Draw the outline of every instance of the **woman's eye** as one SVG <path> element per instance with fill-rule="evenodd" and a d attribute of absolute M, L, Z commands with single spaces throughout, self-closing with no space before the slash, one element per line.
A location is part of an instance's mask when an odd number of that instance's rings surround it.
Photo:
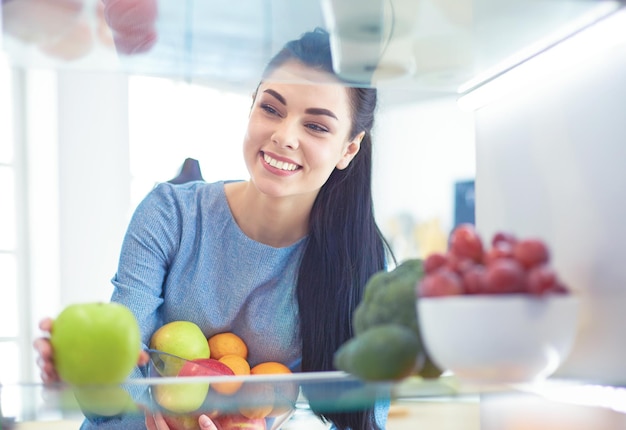
<path fill-rule="evenodd" d="M 260 105 L 261 109 L 262 109 L 268 113 L 273 115 L 277 115 L 280 116 L 280 113 L 270 105 L 266 104 L 262 104 Z"/>
<path fill-rule="evenodd" d="M 316 132 L 320 132 L 324 133 L 329 131 L 327 128 L 318 124 L 313 123 L 311 124 L 307 124 L 306 126 L 310 129 Z"/>

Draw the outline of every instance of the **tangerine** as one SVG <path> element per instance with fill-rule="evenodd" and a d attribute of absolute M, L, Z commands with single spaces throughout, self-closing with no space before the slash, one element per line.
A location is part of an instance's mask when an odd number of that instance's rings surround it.
<path fill-rule="evenodd" d="M 251 371 L 250 366 L 246 359 L 240 356 L 232 354 L 228 354 L 220 358 L 219 361 L 223 363 L 229 367 L 236 375 L 249 375 Z"/>
<path fill-rule="evenodd" d="M 222 357 L 218 360 L 230 368 L 235 375 L 250 375 L 250 367 L 246 359 L 240 356 L 232 354 L 229 354 Z M 238 391 L 243 384 L 243 381 L 233 381 L 235 382 L 223 383 L 214 383 L 213 388 L 221 394 L 231 395 Z"/>
<path fill-rule="evenodd" d="M 262 374 L 287 374 L 292 373 L 290 369 L 285 365 L 279 362 L 270 361 L 264 362 L 258 364 L 251 368 L 250 373 L 251 375 Z"/>
<path fill-rule="evenodd" d="M 298 390 L 296 386 L 288 382 L 284 383 L 274 384 L 273 390 L 274 398 L 274 404 L 271 410 L 267 413 L 264 409 L 265 416 L 275 417 L 284 414 L 290 410 L 293 409 Z M 251 368 L 250 375 L 273 374 L 291 374 L 292 372 L 287 366 L 279 362 L 271 361 L 266 362 L 262 362 Z M 245 411 L 246 413 L 251 414 L 251 411 Z"/>
<path fill-rule="evenodd" d="M 224 333 L 219 333 L 212 336 L 208 339 L 208 343 L 211 357 L 218 360 L 226 355 L 237 355 L 247 360 L 248 350 L 247 346 L 241 337 L 231 332 L 222 332 Z"/>
<path fill-rule="evenodd" d="M 239 406 L 239 413 L 249 419 L 256 419 L 268 417 L 274 408 L 274 388 L 269 384 L 262 383 L 264 384 L 245 385 L 241 391 L 241 398 L 246 400 L 247 402 Z"/>

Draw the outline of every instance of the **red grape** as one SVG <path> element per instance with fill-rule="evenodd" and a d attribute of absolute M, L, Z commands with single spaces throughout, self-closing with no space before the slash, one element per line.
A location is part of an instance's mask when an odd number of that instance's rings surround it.
<path fill-rule="evenodd" d="M 472 259 L 466 257 L 462 257 L 455 254 L 449 254 L 447 257 L 447 262 L 446 266 L 451 270 L 455 272 L 460 275 L 461 275 L 467 270 L 476 264 Z"/>
<path fill-rule="evenodd" d="M 528 269 L 537 265 L 549 262 L 549 252 L 546 244 L 542 241 L 538 239 L 525 239 L 516 243 L 513 249 L 514 256 L 524 267 Z"/>
<path fill-rule="evenodd" d="M 486 269 L 485 280 L 485 292 L 490 293 L 511 293 L 524 291 L 525 287 L 525 273 L 524 269 L 520 263 L 513 259 L 500 259 L 495 261 Z"/>
<path fill-rule="evenodd" d="M 484 257 L 484 264 L 488 265 L 498 259 L 503 258 L 513 258 L 513 246 L 511 243 L 504 241 L 500 241 L 493 245 L 493 247 L 485 252 Z"/>
<path fill-rule="evenodd" d="M 474 226 L 470 224 L 461 224 L 452 232 L 450 244 L 450 249 L 452 253 L 460 257 L 464 257 L 469 258 L 476 262 L 482 261 L 483 253 L 483 246 L 482 241 Z"/>
<path fill-rule="evenodd" d="M 422 297 L 434 297 L 456 295 L 463 294 L 463 287 L 461 279 L 458 274 L 446 268 L 441 268 L 430 275 L 426 275 L 418 285 L 418 295 Z"/>
<path fill-rule="evenodd" d="M 519 239 L 511 233 L 500 231 L 495 234 L 491 241 L 491 249 L 484 248 L 481 238 L 472 224 L 461 224 L 450 235 L 450 247 L 448 253 L 432 253 L 424 261 L 425 276 L 416 287 L 416 294 L 423 297 L 434 297 L 467 294 L 492 294 L 525 293 L 534 295 L 555 294 L 566 294 L 570 291 L 558 278 L 557 274 L 550 265 L 549 249 L 544 241 L 536 238 Z"/>
<path fill-rule="evenodd" d="M 486 279 L 485 274 L 487 269 L 482 265 L 475 265 L 470 268 L 462 275 L 464 290 L 466 294 L 479 294 L 485 292 Z"/>
<path fill-rule="evenodd" d="M 507 243 L 511 245 L 514 245 L 517 241 L 517 239 L 513 234 L 505 232 L 500 231 L 500 232 L 495 233 L 492 239 L 491 244 L 493 247 L 497 244 L 502 242 Z"/>
<path fill-rule="evenodd" d="M 430 274 L 435 272 L 439 268 L 446 265 L 448 259 L 446 255 L 442 253 L 433 253 L 428 256 L 424 261 L 424 270 L 426 274 Z"/>
<path fill-rule="evenodd" d="M 543 294 L 549 290 L 557 284 L 557 278 L 556 274 L 552 268 L 546 264 L 533 267 L 529 270 L 527 276 L 527 289 L 529 293 L 539 295 Z"/>

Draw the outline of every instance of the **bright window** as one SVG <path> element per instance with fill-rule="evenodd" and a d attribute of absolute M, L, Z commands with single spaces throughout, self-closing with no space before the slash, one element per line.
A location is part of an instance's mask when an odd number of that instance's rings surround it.
<path fill-rule="evenodd" d="M 0 113 L 0 203 L 0 259 L 1 288 L 0 309 L 0 354 L 2 364 L 0 371 L 0 382 L 5 383 L 18 382 L 21 376 L 20 367 L 18 320 L 18 281 L 17 232 L 18 207 L 16 198 L 15 149 L 13 129 L 11 70 L 4 58 L 0 55 Z"/>
<path fill-rule="evenodd" d="M 168 180 L 176 176 L 186 158 L 194 158 L 199 161 L 204 179 L 209 182 L 224 179 L 247 179 L 247 172 L 243 161 L 242 144 L 252 100 L 251 95 L 244 95 L 225 92 L 198 85 L 158 78 L 129 77 L 129 126 L 130 166 L 133 179 L 132 192 L 133 208 L 156 183 Z"/>

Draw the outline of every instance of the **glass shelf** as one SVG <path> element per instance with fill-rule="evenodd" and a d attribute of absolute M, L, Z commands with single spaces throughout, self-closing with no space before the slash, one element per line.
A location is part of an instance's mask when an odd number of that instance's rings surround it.
<path fill-rule="evenodd" d="M 176 415 L 183 412 L 197 414 L 201 412 L 211 414 L 218 410 L 221 414 L 235 413 L 242 408 L 263 408 L 270 402 L 275 410 L 280 409 L 288 413 L 300 409 L 314 409 L 320 412 L 331 412 L 357 410 L 373 406 L 376 401 L 390 399 L 463 398 L 474 399 L 477 391 L 464 389 L 452 376 L 426 380 L 416 377 L 407 378 L 401 382 L 364 382 L 343 372 L 314 372 L 285 375 L 222 376 L 207 377 L 203 376 L 181 378 L 169 377 L 132 379 L 122 385 L 72 387 L 66 384 L 43 385 L 38 383 L 5 385 L 0 387 L 1 408 L 5 421 L 43 421 L 61 419 L 76 419 L 83 416 L 83 412 L 98 411 L 98 415 L 114 415 L 119 412 L 132 415 L 150 411 Z M 231 395 L 221 394 L 216 390 L 225 384 L 242 383 L 237 392 Z M 82 403 L 82 409 L 77 399 Z"/>
<path fill-rule="evenodd" d="M 0 388 L 1 409 L 5 428 L 12 422 L 47 421 L 63 419 L 79 420 L 90 410 L 109 416 L 119 413 L 127 415 L 143 415 L 145 411 L 159 412 L 167 415 L 230 414 L 237 413 L 243 408 L 251 409 L 271 406 L 274 412 L 280 410 L 273 420 L 287 419 L 296 411 L 312 413 L 311 409 L 324 413 L 357 410 L 372 407 L 377 401 L 442 402 L 479 402 L 481 396 L 514 393 L 529 393 L 564 402 L 606 408 L 626 412 L 626 387 L 622 385 L 605 385 L 588 382 L 551 379 L 531 384 L 501 385 L 466 384 L 451 375 L 433 379 L 410 377 L 398 382 L 365 382 L 343 372 L 312 372 L 283 375 L 172 377 L 132 379 L 119 386 L 99 386 L 74 388 L 65 384 L 45 385 L 36 383 L 5 385 Z M 219 393 L 216 387 L 225 384 L 242 383 L 236 393 L 228 395 Z M 76 399 L 82 402 L 82 410 Z"/>
<path fill-rule="evenodd" d="M 238 0 L 236 8 L 229 2 L 214 0 L 139 0 L 127 3 L 136 5 L 134 10 L 120 10 L 121 2 L 105 11 L 100 0 L 4 0 L 2 4 L 4 27 L 0 41 L 10 63 L 23 67 L 51 68 L 63 70 L 104 71 L 165 77 L 201 83 L 215 87 L 248 93 L 256 84 L 268 59 L 287 41 L 318 26 L 331 29 L 339 72 L 356 74 L 357 78 L 392 92 L 396 89 L 405 98 L 413 100 L 442 93 L 456 93 L 461 85 L 474 78 L 486 79 L 515 65 L 623 7 L 623 2 L 608 0 L 427 0 L 420 2 L 409 0 L 363 0 L 359 9 L 342 7 L 339 0 Z M 367 16 L 363 15 L 366 10 L 374 11 Z"/>

